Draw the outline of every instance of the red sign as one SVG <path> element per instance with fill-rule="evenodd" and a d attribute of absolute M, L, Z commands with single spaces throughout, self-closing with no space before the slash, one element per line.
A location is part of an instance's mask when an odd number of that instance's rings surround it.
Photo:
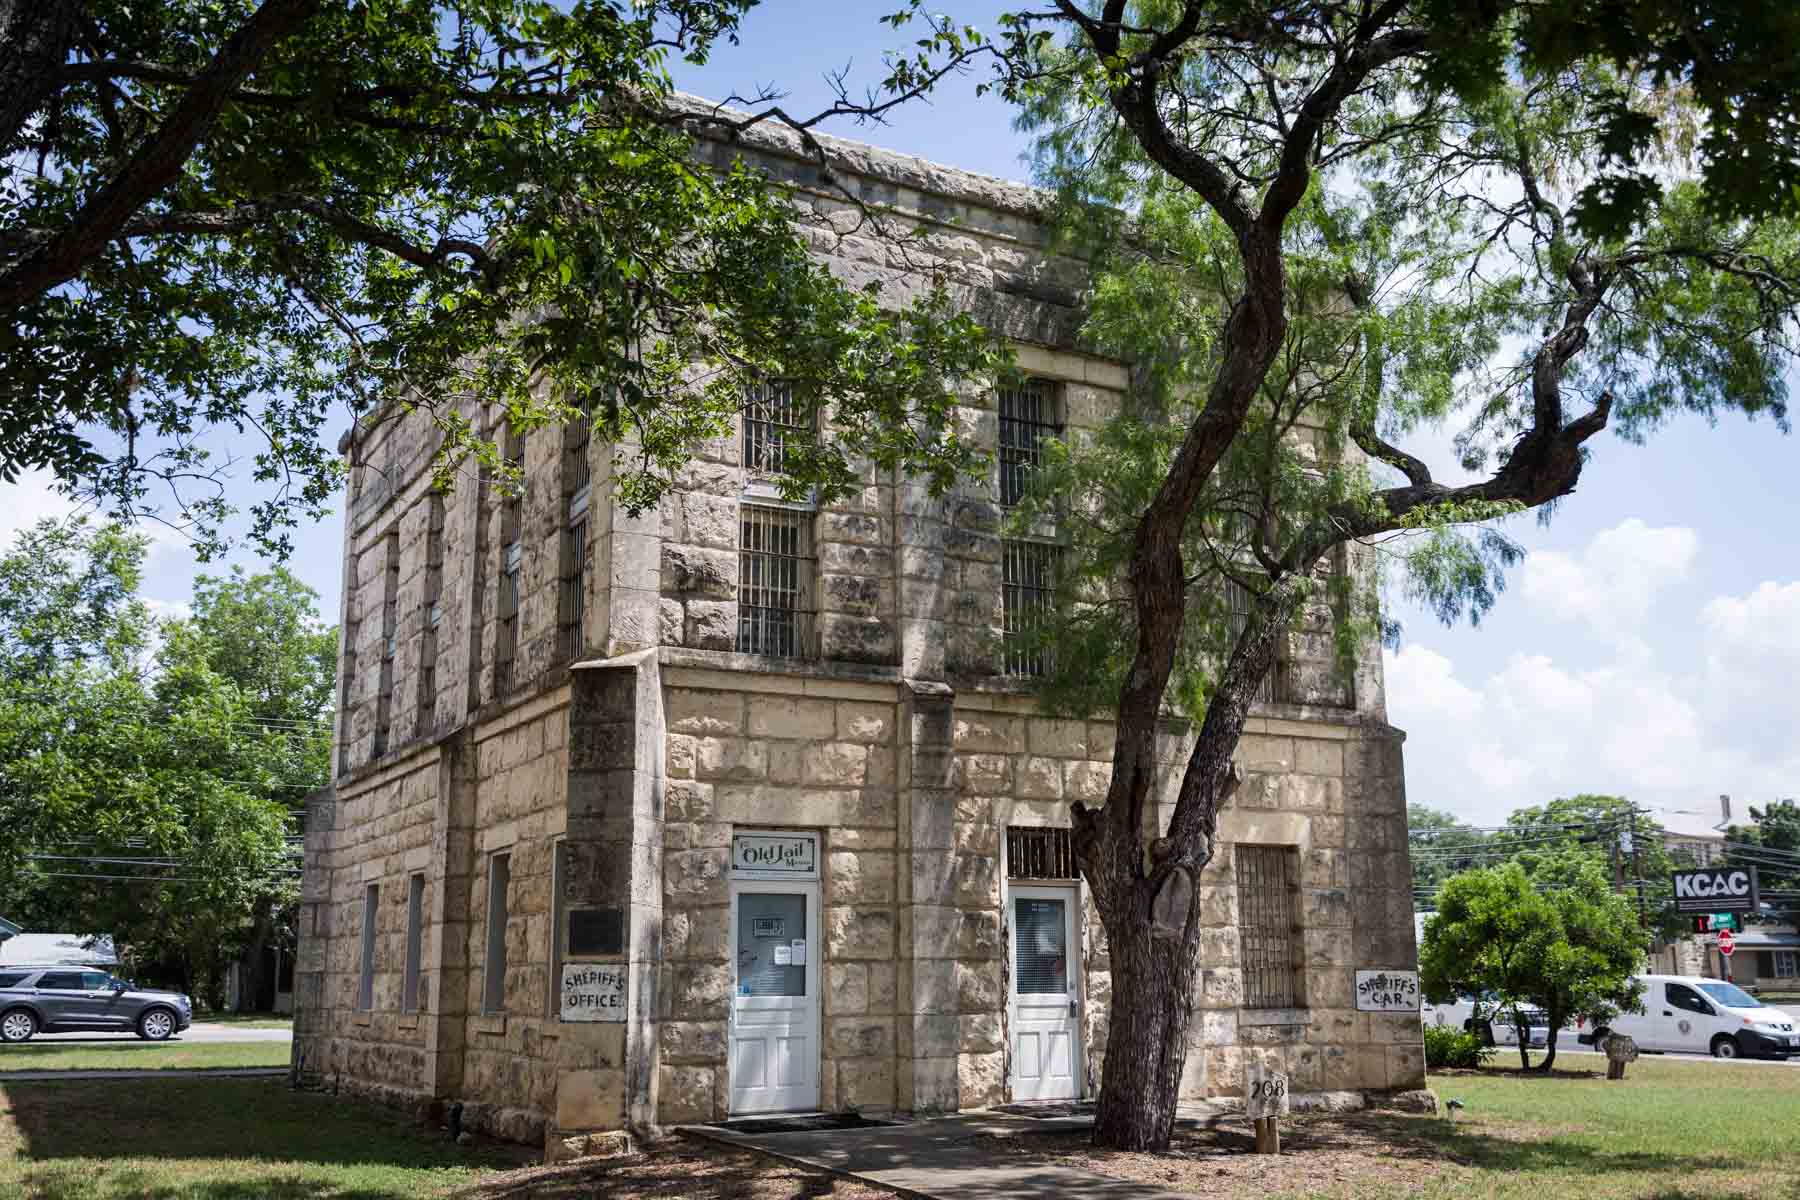
<path fill-rule="evenodd" d="M 1734 937 L 1730 930 L 1721 930 L 1718 935 L 1718 947 L 1721 955 L 1728 958 L 1734 953 Z"/>

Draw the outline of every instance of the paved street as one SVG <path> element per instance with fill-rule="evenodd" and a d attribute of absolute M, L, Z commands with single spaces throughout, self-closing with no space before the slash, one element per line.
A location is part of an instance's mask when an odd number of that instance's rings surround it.
<path fill-rule="evenodd" d="M 292 1042 L 291 1028 L 253 1028 L 221 1023 L 197 1022 L 188 1029 L 174 1036 L 171 1042 L 206 1043 Z M 149 1047 L 161 1044 L 140 1039 L 132 1032 L 125 1031 L 117 1033 L 101 1032 L 39 1033 L 32 1039 L 32 1043 L 126 1043 Z"/>
<path fill-rule="evenodd" d="M 1739 1058 L 1733 1059 L 1717 1059 L 1705 1054 L 1661 1053 L 1643 1052 L 1641 1061 L 1649 1059 L 1665 1059 L 1670 1061 L 1715 1063 L 1721 1065 L 1755 1065 L 1773 1067 L 1800 1067 L 1800 1058 L 1791 1058 L 1786 1060 Z M 1559 1045 L 1557 1052 L 1558 1061 L 1569 1055 L 1580 1055 L 1604 1059 L 1604 1055 L 1599 1052 L 1585 1049 L 1566 1049 Z M 1516 1065 L 1517 1054 L 1515 1049 L 1510 1049 L 1510 1060 L 1504 1063 L 1497 1057 L 1490 1065 Z M 1539 1060 L 1541 1051 L 1533 1049 L 1533 1063 Z"/>

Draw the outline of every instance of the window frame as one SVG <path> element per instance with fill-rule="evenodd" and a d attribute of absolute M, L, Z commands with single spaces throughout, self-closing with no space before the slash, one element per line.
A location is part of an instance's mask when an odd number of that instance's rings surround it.
<path fill-rule="evenodd" d="M 805 660 L 817 658 L 818 578 L 815 529 L 816 512 L 809 508 L 744 501 L 740 505 L 739 522 L 736 653 Z M 793 547 L 790 551 L 776 544 L 780 533 L 793 532 Z M 793 599 L 791 604 L 772 603 L 781 596 Z M 759 595 L 767 603 L 753 603 Z"/>
<path fill-rule="evenodd" d="M 374 1008 L 374 983 L 376 952 L 376 929 L 379 913 L 379 882 L 365 883 L 360 949 L 357 1002 L 355 1006 L 357 1011 L 372 1012 Z"/>
<path fill-rule="evenodd" d="M 420 1002 L 422 980 L 424 895 L 426 880 L 424 872 L 414 872 L 408 878 L 408 903 L 404 966 L 401 1001 L 401 1012 L 410 1014 L 419 1012 L 422 1006 Z"/>
<path fill-rule="evenodd" d="M 996 455 L 997 470 L 996 495 L 1002 508 L 1016 508 L 1028 490 L 1030 476 L 1041 466 L 1044 443 L 1050 440 L 1061 440 L 1066 434 L 1063 412 L 1064 385 L 1060 381 L 1040 376 L 1028 376 L 1016 384 L 1004 384 L 996 390 L 995 403 L 998 420 Z"/>
<path fill-rule="evenodd" d="M 1306 1008 L 1304 942 L 1297 847 L 1239 843 L 1233 849 L 1233 871 L 1236 896 L 1243 988 L 1242 1007 L 1253 1010 Z M 1279 880 L 1271 880 L 1271 867 L 1278 867 Z M 1287 963 L 1275 961 L 1285 948 Z"/>
<path fill-rule="evenodd" d="M 746 389 L 742 402 L 739 446 L 741 463 L 749 478 L 766 480 L 776 478 L 784 474 L 789 437 L 803 438 L 808 431 L 808 423 L 799 412 L 794 379 L 776 377 L 757 382 Z"/>
<path fill-rule="evenodd" d="M 1016 644 L 1030 631 L 1031 614 L 1053 612 L 1058 578 L 1067 550 L 1061 543 L 1042 539 L 1002 539 L 1001 674 L 1006 677 L 1025 679 L 1041 678 L 1055 668 L 1054 648 L 1044 647 L 1028 650 Z M 1034 580 L 1017 575 L 1017 569 L 1029 561 L 1037 574 Z"/>
<path fill-rule="evenodd" d="M 481 1015 L 501 1015 L 505 1013 L 507 961 L 506 942 L 506 928 L 510 920 L 510 904 L 509 900 L 511 847 L 488 854 L 487 902 L 484 947 Z"/>
<path fill-rule="evenodd" d="M 1800 949 L 1787 949 L 1777 948 L 1772 951 L 1771 969 L 1772 977 L 1779 979 L 1789 979 L 1800 978 Z M 1782 970 L 1785 962 L 1786 970 Z"/>

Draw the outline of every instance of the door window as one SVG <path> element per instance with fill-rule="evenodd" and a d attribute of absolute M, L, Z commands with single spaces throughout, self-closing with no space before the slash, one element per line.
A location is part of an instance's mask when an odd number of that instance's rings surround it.
<path fill-rule="evenodd" d="M 1666 999 L 1671 1006 L 1702 1015 L 1713 1015 L 1713 1010 L 1699 994 L 1685 985 L 1671 983 L 1666 985 Z"/>
<path fill-rule="evenodd" d="M 807 897 L 802 894 L 743 893 L 738 896 L 737 947 L 738 995 L 750 997 L 801 997 L 806 995 L 807 931 Z"/>
<path fill-rule="evenodd" d="M 42 976 L 37 986 L 40 990 L 64 990 L 75 991 L 84 990 L 82 972 L 48 972 Z"/>
<path fill-rule="evenodd" d="M 100 991 L 110 989 L 112 980 L 105 972 L 82 972 L 82 989 L 88 991 Z"/>
<path fill-rule="evenodd" d="M 1016 990 L 1019 995 L 1045 994 L 1063 994 L 1068 991 L 1067 930 L 1064 899 L 1020 897 L 1015 902 L 1016 937 L 1015 968 Z"/>

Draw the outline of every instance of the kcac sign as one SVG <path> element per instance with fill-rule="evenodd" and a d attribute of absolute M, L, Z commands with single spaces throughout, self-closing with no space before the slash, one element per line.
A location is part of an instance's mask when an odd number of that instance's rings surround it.
<path fill-rule="evenodd" d="M 1754 866 L 1678 870 L 1672 874 L 1677 912 L 1753 912 L 1759 910 L 1760 900 L 1757 872 Z"/>

